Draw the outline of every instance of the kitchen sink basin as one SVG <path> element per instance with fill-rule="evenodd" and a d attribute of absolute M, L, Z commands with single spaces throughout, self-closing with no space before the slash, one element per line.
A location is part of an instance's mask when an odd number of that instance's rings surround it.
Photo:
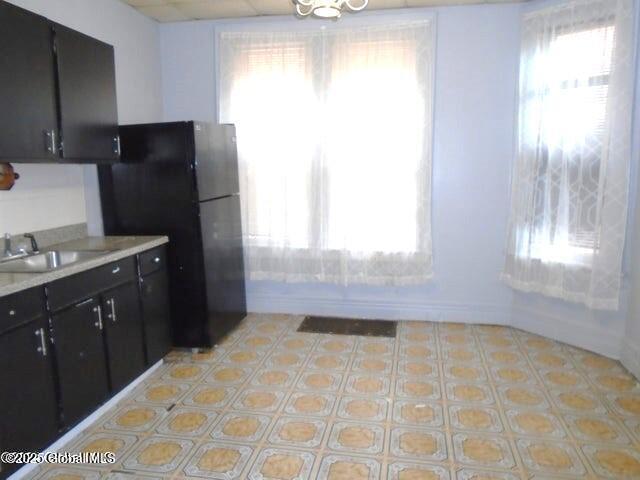
<path fill-rule="evenodd" d="M 51 251 L 29 255 L 0 263 L 0 273 L 42 273 L 52 271 L 68 265 L 83 261 L 90 260 L 104 255 L 111 251 L 105 250 L 94 250 L 92 251 Z"/>

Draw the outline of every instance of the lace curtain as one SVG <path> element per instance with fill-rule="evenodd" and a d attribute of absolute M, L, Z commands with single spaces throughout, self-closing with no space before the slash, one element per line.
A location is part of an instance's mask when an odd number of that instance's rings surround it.
<path fill-rule="evenodd" d="M 584 304 L 596 309 L 617 309 L 621 284 L 621 268 L 626 226 L 629 173 L 631 154 L 631 129 L 633 90 L 633 0 L 588 0 L 575 1 L 524 16 L 521 48 L 518 149 L 512 180 L 512 195 L 506 261 L 503 278 L 512 287 Z"/>
<path fill-rule="evenodd" d="M 236 124 L 241 175 L 241 192 L 247 261 L 250 278 L 295 282 L 313 281 L 346 284 L 402 285 L 423 282 L 432 276 L 430 203 L 433 66 L 433 27 L 430 21 L 391 26 L 359 28 L 330 27 L 323 30 L 283 32 L 221 32 L 219 50 L 220 122 Z"/>

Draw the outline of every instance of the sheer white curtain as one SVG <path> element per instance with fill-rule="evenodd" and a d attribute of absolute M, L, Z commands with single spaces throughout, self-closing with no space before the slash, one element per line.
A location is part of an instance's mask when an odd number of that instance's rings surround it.
<path fill-rule="evenodd" d="M 432 22 L 415 22 L 401 25 L 286 32 L 221 32 L 219 47 L 220 121 L 237 125 L 246 252 L 251 279 L 399 285 L 423 282 L 432 276 L 430 214 L 433 50 Z"/>
<path fill-rule="evenodd" d="M 512 182 L 512 194 L 506 263 L 503 276 L 507 283 L 517 289 L 538 292 L 600 309 L 618 309 L 621 280 L 621 268 L 626 226 L 631 140 L 634 42 L 633 27 L 633 0 L 580 0 L 528 14 L 524 17 L 521 49 L 519 127 L 518 149 Z"/>

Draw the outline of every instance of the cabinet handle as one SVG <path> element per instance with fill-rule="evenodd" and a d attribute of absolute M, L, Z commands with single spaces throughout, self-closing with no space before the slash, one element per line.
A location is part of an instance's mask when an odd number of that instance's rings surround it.
<path fill-rule="evenodd" d="M 116 310 L 115 304 L 115 300 L 113 298 L 106 302 L 110 305 L 111 313 L 109 316 L 109 318 L 111 318 L 114 323 L 117 321 Z"/>
<path fill-rule="evenodd" d="M 83 306 L 93 302 L 95 300 L 92 298 L 90 298 L 86 300 L 79 303 L 74 306 L 78 308 L 79 308 Z M 95 312 L 95 309 L 94 310 Z"/>
<path fill-rule="evenodd" d="M 55 130 L 49 130 L 51 131 L 46 131 L 44 132 L 45 136 L 45 145 L 46 151 L 52 154 L 56 154 L 56 135 Z"/>
<path fill-rule="evenodd" d="M 116 274 L 120 272 L 120 267 L 118 266 L 116 267 L 112 270 L 113 275 L 114 274 Z"/>
<path fill-rule="evenodd" d="M 43 328 L 41 328 L 35 332 L 35 335 L 40 337 L 40 345 L 37 349 L 38 352 L 42 354 L 43 358 L 47 356 L 47 351 L 45 333 Z"/>
<path fill-rule="evenodd" d="M 14 316 L 16 315 L 16 311 L 12 309 L 12 310 L 9 311 L 9 316 Z"/>
<path fill-rule="evenodd" d="M 153 261 L 157 264 L 160 263 L 160 257 L 155 257 Z"/>
<path fill-rule="evenodd" d="M 98 321 L 93 324 L 100 330 L 104 329 L 103 328 L 102 314 L 102 310 L 100 305 L 97 305 L 97 306 L 93 308 L 93 311 L 97 313 L 98 317 Z"/>
<path fill-rule="evenodd" d="M 113 138 L 113 150 L 114 154 L 119 155 L 121 154 L 121 148 L 120 139 L 119 135 L 114 137 Z"/>

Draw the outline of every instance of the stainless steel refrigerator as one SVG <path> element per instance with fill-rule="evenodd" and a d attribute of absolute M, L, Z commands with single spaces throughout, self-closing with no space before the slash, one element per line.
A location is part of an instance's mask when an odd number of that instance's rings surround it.
<path fill-rule="evenodd" d="M 174 345 L 182 347 L 208 347 L 213 345 L 231 330 L 246 314 L 244 268 L 236 138 L 234 125 L 212 125 L 194 121 L 120 126 L 122 159 L 120 163 L 98 167 L 105 235 L 169 235 L 168 260 L 170 280 L 170 295 Z"/>

